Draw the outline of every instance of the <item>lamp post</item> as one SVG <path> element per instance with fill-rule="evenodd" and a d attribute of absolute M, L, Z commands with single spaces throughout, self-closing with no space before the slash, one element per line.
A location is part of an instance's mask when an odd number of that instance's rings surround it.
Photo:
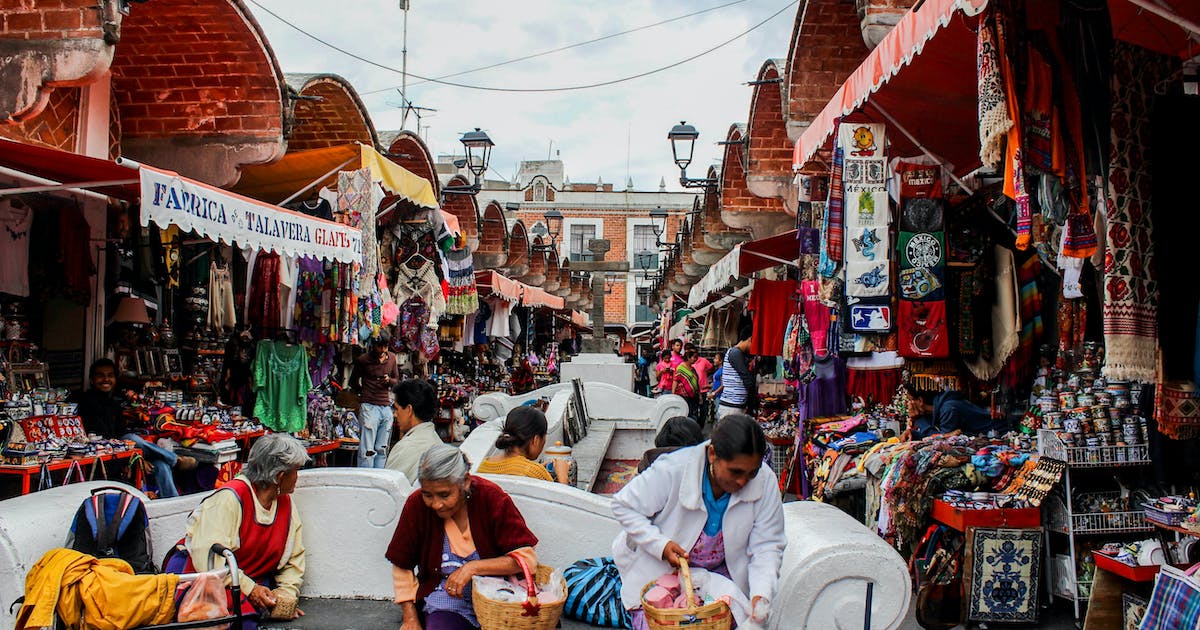
<path fill-rule="evenodd" d="M 695 127 L 686 123 L 686 121 L 682 121 L 668 132 L 668 138 L 671 143 L 674 160 L 680 171 L 680 184 L 686 188 L 704 188 L 715 187 L 718 181 L 714 178 L 687 178 L 686 169 L 693 160 L 695 140 L 699 138 L 699 133 Z"/>
<path fill-rule="evenodd" d="M 464 133 L 460 140 L 465 150 L 465 166 L 472 174 L 475 182 L 469 186 L 447 186 L 442 188 L 442 194 L 477 194 L 481 188 L 481 179 L 488 167 L 492 150 L 494 143 L 486 133 L 479 128 L 473 129 L 475 130 Z"/>
<path fill-rule="evenodd" d="M 562 213 L 555 209 L 552 209 L 544 213 L 548 234 L 552 244 L 556 242 L 557 237 L 561 234 L 561 230 L 564 218 Z"/>

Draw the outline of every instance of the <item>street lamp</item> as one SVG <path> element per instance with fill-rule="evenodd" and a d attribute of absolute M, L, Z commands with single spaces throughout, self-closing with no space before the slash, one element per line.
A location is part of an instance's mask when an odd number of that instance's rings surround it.
<path fill-rule="evenodd" d="M 564 218 L 562 213 L 555 209 L 551 209 L 543 214 L 548 230 L 548 235 L 552 243 L 556 242 L 557 237 L 561 234 L 561 230 Z"/>
<path fill-rule="evenodd" d="M 465 150 L 465 165 L 474 177 L 474 183 L 469 186 L 447 186 L 442 188 L 443 194 L 477 194 L 481 188 L 481 178 L 488 168 L 491 152 L 494 144 L 488 135 L 479 128 L 475 128 L 474 131 L 464 133 L 460 140 Z"/>
<path fill-rule="evenodd" d="M 661 237 L 665 230 L 666 222 L 668 214 L 661 206 L 657 206 L 654 210 L 650 211 L 649 216 L 652 220 L 652 228 L 657 240 Z"/>
<path fill-rule="evenodd" d="M 668 138 L 671 142 L 674 160 L 680 170 L 680 184 L 686 188 L 706 188 L 715 186 L 718 181 L 714 178 L 706 178 L 694 179 L 686 177 L 686 169 L 693 160 L 695 140 L 699 137 L 699 133 L 695 127 L 686 123 L 686 121 L 682 121 L 668 132 Z"/>

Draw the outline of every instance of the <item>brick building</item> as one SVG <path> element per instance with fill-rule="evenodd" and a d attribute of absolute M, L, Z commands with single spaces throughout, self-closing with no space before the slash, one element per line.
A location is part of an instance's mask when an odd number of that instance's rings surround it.
<path fill-rule="evenodd" d="M 523 238 L 530 244 L 547 242 L 550 228 L 545 217 L 546 212 L 556 210 L 564 216 L 556 239 L 558 255 L 569 263 L 588 259 L 587 239 L 608 238 L 612 247 L 604 259 L 629 261 L 631 272 L 610 276 L 611 292 L 606 295 L 606 322 L 625 326 L 628 332 L 638 325 L 648 325 L 656 319 L 651 307 L 657 299 L 649 290 L 664 259 L 659 250 L 651 212 L 660 206 L 668 215 L 664 225 L 658 220 L 662 242 L 676 242 L 684 218 L 693 208 L 698 194 L 690 192 L 669 192 L 662 184 L 650 190 L 636 190 L 628 181 L 623 190 L 616 190 L 611 182 L 573 183 L 566 177 L 562 160 L 522 161 L 516 182 L 486 180 L 478 196 L 480 206 L 500 207 L 514 237 L 510 239 L 508 267 L 514 266 L 511 259 Z M 533 254 L 526 275 L 533 283 L 553 275 L 537 269 L 538 264 L 554 265 L 554 261 L 541 261 Z M 441 156 L 438 170 L 445 182 L 454 171 L 452 156 Z M 590 304 L 580 304 L 581 310 L 588 310 Z"/>

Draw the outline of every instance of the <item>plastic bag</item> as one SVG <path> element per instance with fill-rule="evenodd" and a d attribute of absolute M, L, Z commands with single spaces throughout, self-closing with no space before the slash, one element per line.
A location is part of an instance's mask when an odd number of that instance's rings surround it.
<path fill-rule="evenodd" d="M 474 591 L 489 600 L 507 603 L 515 603 L 524 602 L 527 597 L 527 590 L 503 578 L 476 576 L 472 578 Z"/>
<path fill-rule="evenodd" d="M 177 612 L 177 621 L 181 622 L 217 619 L 231 615 L 226 592 L 219 573 L 201 573 L 188 587 L 179 605 Z M 227 630 L 231 624 L 220 624 L 202 628 L 199 630 Z"/>

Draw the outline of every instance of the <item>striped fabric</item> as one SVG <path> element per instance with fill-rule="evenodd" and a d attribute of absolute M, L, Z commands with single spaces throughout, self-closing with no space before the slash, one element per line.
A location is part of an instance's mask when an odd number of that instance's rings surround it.
<path fill-rule="evenodd" d="M 1200 627 L 1200 588 L 1192 577 L 1173 567 L 1164 565 L 1156 580 L 1152 596 L 1138 630 L 1174 630 Z"/>

